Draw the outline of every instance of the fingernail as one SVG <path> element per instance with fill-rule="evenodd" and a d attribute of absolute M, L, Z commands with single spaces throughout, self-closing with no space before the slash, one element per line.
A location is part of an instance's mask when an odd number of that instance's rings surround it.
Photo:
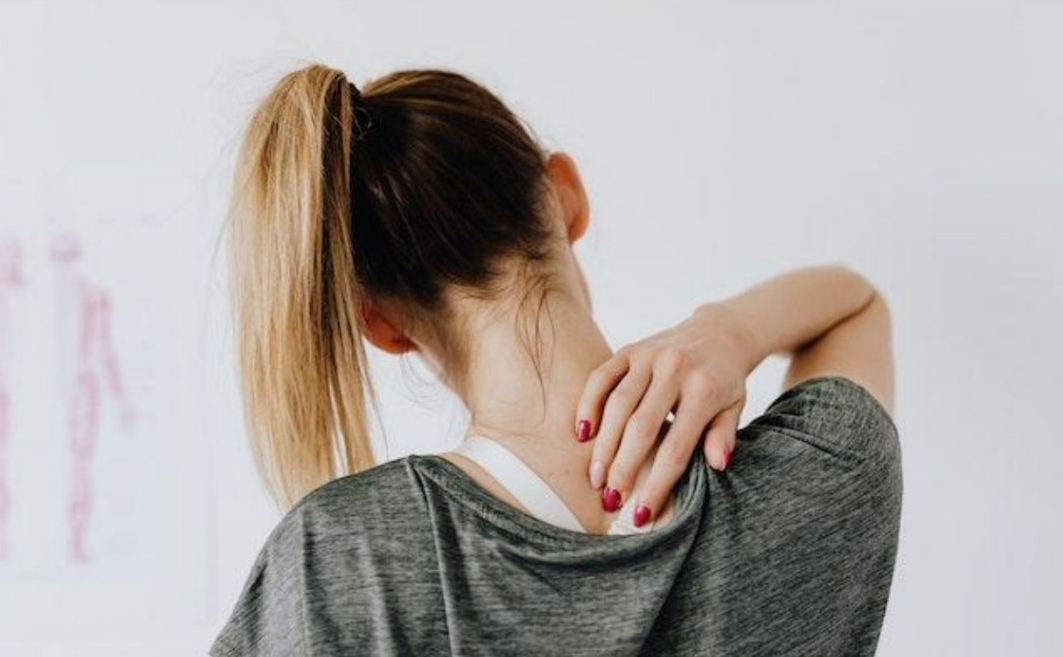
<path fill-rule="evenodd" d="M 589 438 L 591 426 L 589 420 L 580 420 L 578 424 L 577 435 L 577 440 L 580 442 L 584 442 Z"/>
<path fill-rule="evenodd" d="M 726 469 L 730 461 L 731 455 L 731 449 L 726 448 L 723 453 L 723 463 L 721 469 Z"/>
<path fill-rule="evenodd" d="M 646 505 L 638 505 L 635 510 L 634 515 L 634 524 L 636 527 L 640 527 L 650 519 L 651 511 Z"/>
<path fill-rule="evenodd" d="M 591 484 L 594 489 L 600 488 L 605 482 L 606 474 L 604 464 L 601 462 L 596 460 L 591 464 L 590 471 L 590 478 Z"/>
<path fill-rule="evenodd" d="M 610 487 L 607 487 L 604 492 L 602 498 L 602 503 L 604 511 L 612 512 L 617 510 L 621 505 L 621 495 L 619 491 Z"/>

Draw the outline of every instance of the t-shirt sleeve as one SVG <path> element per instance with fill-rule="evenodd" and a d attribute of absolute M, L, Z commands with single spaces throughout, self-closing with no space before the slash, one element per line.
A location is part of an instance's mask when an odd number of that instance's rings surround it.
<path fill-rule="evenodd" d="M 297 506 L 273 530 L 260 550 L 228 619 L 214 641 L 209 651 L 211 657 L 254 656 L 258 657 L 289 656 L 296 657 L 309 654 L 305 640 L 304 588 L 302 562 L 303 547 L 302 514 Z"/>
<path fill-rule="evenodd" d="M 746 652 L 851 655 L 873 654 L 889 597 L 899 541 L 903 493 L 900 443 L 897 428 L 886 409 L 867 389 L 845 376 L 829 375 L 807 379 L 782 392 L 763 413 L 739 430 L 734 462 L 714 479 L 719 494 L 718 513 L 733 514 L 740 528 L 726 548 L 741 556 L 747 585 L 757 589 L 760 608 L 751 612 L 751 628 L 763 619 L 778 620 L 787 633 L 760 635 L 775 648 Z M 818 618 L 828 619 L 830 632 L 804 632 Z M 802 650 L 785 641 L 807 641 Z"/>
<path fill-rule="evenodd" d="M 743 433 L 754 436 L 766 429 L 785 435 L 810 448 L 822 450 L 839 460 L 880 464 L 897 460 L 901 454 L 897 426 L 883 405 L 863 386 L 842 375 L 823 375 L 804 380 L 780 394 L 769 406 L 763 414 L 749 423 Z"/>

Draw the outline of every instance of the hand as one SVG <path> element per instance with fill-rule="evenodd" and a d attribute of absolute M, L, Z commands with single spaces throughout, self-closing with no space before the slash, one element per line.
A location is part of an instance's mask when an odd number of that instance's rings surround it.
<path fill-rule="evenodd" d="M 653 458 L 653 467 L 640 492 L 634 523 L 641 526 L 665 504 L 669 493 L 685 470 L 697 445 L 704 439 L 702 448 L 712 468 L 725 469 L 735 445 L 737 428 L 746 397 L 745 382 L 753 366 L 749 340 L 736 316 L 723 303 L 702 305 L 691 317 L 674 327 L 618 350 L 615 355 L 591 373 L 578 407 L 577 419 L 589 423 L 578 436 L 585 440 L 596 436 L 591 462 L 591 482 L 594 489 L 606 484 L 602 506 L 609 512 L 620 508 L 623 499 L 631 492 L 637 476 L 647 458 Z M 665 424 L 669 411 L 676 414 L 670 428 Z M 653 456 L 652 451 L 664 431 L 666 435 Z"/>

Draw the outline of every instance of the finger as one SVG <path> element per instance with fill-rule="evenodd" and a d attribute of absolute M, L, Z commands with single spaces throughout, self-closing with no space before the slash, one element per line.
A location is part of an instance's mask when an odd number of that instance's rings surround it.
<path fill-rule="evenodd" d="M 657 448 L 650 472 L 636 493 L 635 522 L 640 526 L 658 514 L 665 504 L 669 495 L 689 465 L 692 455 L 699 444 L 712 417 L 711 413 L 706 412 L 706 406 L 701 399 L 690 398 L 686 401 L 681 400 L 671 426 Z M 646 507 L 648 511 L 642 512 L 639 507 Z"/>
<path fill-rule="evenodd" d="M 597 434 L 592 451 L 590 471 L 591 484 L 593 488 L 600 488 L 604 485 L 606 477 L 606 464 L 612 461 L 617 450 L 620 436 L 629 418 L 645 393 L 650 380 L 650 369 L 646 367 L 632 367 L 609 395 L 602 413 L 601 427 Z"/>
<path fill-rule="evenodd" d="M 607 488 L 615 490 L 620 494 L 609 493 L 609 507 L 614 503 L 619 507 L 632 491 L 638 475 L 666 427 L 662 426 L 671 410 L 675 406 L 679 396 L 680 382 L 668 368 L 654 367 L 647 390 L 624 427 L 616 453 L 612 460 L 603 460 L 607 473 Z"/>
<path fill-rule="evenodd" d="M 596 435 L 606 400 L 608 396 L 618 384 L 629 370 L 629 350 L 621 349 L 611 358 L 590 373 L 577 407 L 576 439 L 582 442 Z"/>
<path fill-rule="evenodd" d="M 744 398 L 720 412 L 713 420 L 711 425 L 705 435 L 705 441 L 703 447 L 706 458 L 714 469 L 721 471 L 727 467 L 736 442 L 736 434 L 741 411 L 744 404 Z"/>

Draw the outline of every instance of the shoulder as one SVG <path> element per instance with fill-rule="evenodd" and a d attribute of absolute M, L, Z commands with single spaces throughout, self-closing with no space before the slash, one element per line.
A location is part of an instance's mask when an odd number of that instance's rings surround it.
<path fill-rule="evenodd" d="M 308 536 L 363 535 L 379 528 L 380 523 L 405 517 L 403 506 L 415 497 L 408 469 L 408 459 L 404 457 L 385 462 L 363 471 L 330 480 L 305 495 L 283 516 L 266 539 L 262 551 L 275 560 L 300 556 L 292 550 L 301 550 Z"/>
<path fill-rule="evenodd" d="M 357 578 L 367 555 L 375 551 L 397 531 L 410 532 L 422 516 L 415 507 L 417 496 L 409 477 L 406 457 L 382 463 L 362 472 L 334 479 L 308 493 L 282 517 L 267 536 L 252 565 L 228 619 L 214 641 L 210 655 L 291 655 L 310 654 L 305 642 L 313 619 L 307 617 L 305 605 L 309 598 L 326 600 L 331 593 L 326 588 L 329 581 L 340 575 L 348 579 Z"/>
<path fill-rule="evenodd" d="M 840 504 L 877 507 L 883 518 L 899 516 L 903 493 L 902 452 L 897 425 L 884 407 L 866 388 L 845 376 L 829 375 L 807 379 L 782 392 L 762 414 L 738 431 L 735 462 L 740 458 L 751 467 L 763 486 L 785 488 L 793 493 L 829 506 Z"/>
<path fill-rule="evenodd" d="M 384 462 L 358 473 L 339 477 L 323 484 L 306 495 L 291 509 L 281 524 L 288 520 L 297 521 L 311 517 L 322 521 L 344 525 L 354 522 L 364 525 L 366 521 L 381 516 L 393 516 L 396 505 L 400 505 L 409 500 L 416 484 L 411 478 L 409 456 Z"/>
<path fill-rule="evenodd" d="M 866 550 L 893 549 L 898 535 L 903 497 L 903 478 L 898 428 L 888 412 L 865 387 L 841 375 L 830 375 L 807 379 L 782 392 L 763 413 L 739 431 L 734 464 L 738 484 L 751 495 L 746 511 L 759 503 L 762 516 L 777 521 L 785 518 L 785 537 L 808 536 L 845 538 L 850 552 L 861 546 Z"/>
<path fill-rule="evenodd" d="M 895 422 L 885 407 L 865 387 L 849 378 L 839 375 L 824 375 L 804 380 L 781 393 L 768 407 L 763 414 L 750 422 L 745 429 L 749 435 L 771 429 L 788 437 L 848 460 L 878 462 L 895 460 L 900 457 L 899 431 Z"/>

